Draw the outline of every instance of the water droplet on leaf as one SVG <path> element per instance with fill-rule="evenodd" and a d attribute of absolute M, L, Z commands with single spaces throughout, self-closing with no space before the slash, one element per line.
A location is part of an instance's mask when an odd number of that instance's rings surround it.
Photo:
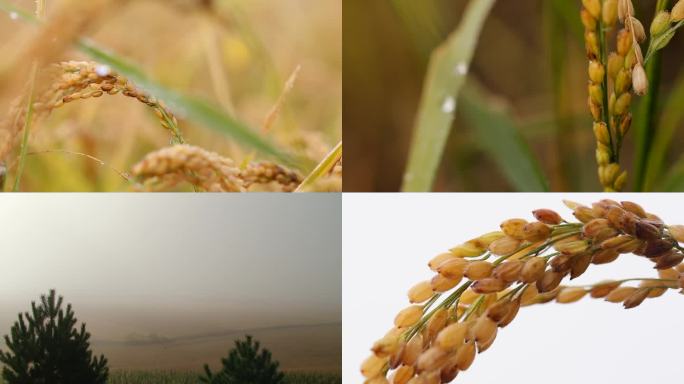
<path fill-rule="evenodd" d="M 98 65 L 95 69 L 95 71 L 98 75 L 102 77 L 107 76 L 111 73 L 111 70 L 109 66 L 105 65 Z"/>
<path fill-rule="evenodd" d="M 444 101 L 441 108 L 444 113 L 453 113 L 455 110 L 456 106 L 456 102 L 453 96 L 448 96 Z"/>
<path fill-rule="evenodd" d="M 461 62 L 456 65 L 454 70 L 457 75 L 463 76 L 467 74 L 468 70 L 468 66 L 465 62 Z"/>

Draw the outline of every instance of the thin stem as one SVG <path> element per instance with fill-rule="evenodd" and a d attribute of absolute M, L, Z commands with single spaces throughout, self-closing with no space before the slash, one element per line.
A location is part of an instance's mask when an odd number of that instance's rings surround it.
<path fill-rule="evenodd" d="M 622 284 L 626 282 L 639 281 L 654 281 L 666 283 L 674 283 L 679 281 L 675 279 L 648 278 L 628 278 L 614 281 L 611 283 L 617 283 Z M 589 289 L 606 284 L 606 282 L 598 282 L 600 283 L 590 284 L 585 285 L 573 286 L 574 287 L 581 288 L 585 288 Z M 664 288 L 672 288 L 674 287 L 662 286 Z M 652 287 L 646 287 L 649 288 L 657 288 L 657 285 Z M 569 285 L 564 287 L 570 287 Z"/>
<path fill-rule="evenodd" d="M 650 42 L 644 62 L 647 63 L 651 58 L 660 48 L 656 48 L 664 41 L 671 39 L 671 35 L 677 30 L 683 26 L 684 26 L 684 20 L 681 20 L 665 32 Z"/>
<path fill-rule="evenodd" d="M 33 60 L 29 84 L 29 90 L 22 139 L 20 148 L 19 161 L 13 187 L 13 191 L 18 192 L 25 164 L 28 151 L 28 142 L 31 123 L 33 116 L 33 108 L 35 85 L 35 80 L 38 68 L 38 63 Z M 35 15 L 38 20 L 43 20 L 45 17 L 46 0 L 36 0 L 36 4 Z"/>
<path fill-rule="evenodd" d="M 514 296 L 522 289 L 529 285 L 530 284 L 522 283 L 519 286 L 512 290 L 508 292 L 496 301 L 498 301 L 503 300 L 509 297 Z"/>
<path fill-rule="evenodd" d="M 451 294 L 441 303 L 430 311 L 428 314 L 424 315 L 422 319 L 405 333 L 405 340 L 409 340 L 418 333 L 427 322 L 434 314 L 438 310 L 442 308 L 446 308 L 450 307 L 453 302 L 457 301 L 465 290 L 467 290 L 473 282 L 472 281 L 468 281 Z"/>
<path fill-rule="evenodd" d="M 486 296 L 487 295 L 480 295 L 476 301 L 469 307 L 467 312 L 464 314 L 463 321 L 465 321 L 478 309 L 479 309 Z"/>
<path fill-rule="evenodd" d="M 566 239 L 573 236 L 579 234 L 579 232 L 569 232 L 560 236 L 550 239 L 545 242 L 541 245 L 533 249 L 520 257 L 521 260 L 525 258 L 533 255 L 537 255 L 545 250 L 549 247 L 554 243 L 560 240 Z M 517 250 L 509 255 L 503 256 L 491 264 L 496 266 L 502 263 L 512 256 L 526 248 L 522 247 Z"/>
<path fill-rule="evenodd" d="M 601 85 L 602 91 L 602 119 L 605 123 L 607 127 L 609 139 L 609 143 L 611 150 L 611 162 L 617 162 L 613 138 L 613 133 L 611 129 L 608 107 L 608 71 L 605 71 Z M 599 18 L 599 34 L 598 32 L 599 40 L 599 49 L 600 55 L 599 60 L 603 67 L 607 69 L 607 48 L 606 33 L 609 29 L 605 27 L 602 18 Z"/>
<path fill-rule="evenodd" d="M 441 295 L 440 293 L 436 293 L 438 294 L 434 294 L 423 306 L 423 313 L 426 313 L 429 308 L 438 300 Z"/>
<path fill-rule="evenodd" d="M 37 62 L 32 63 L 31 76 L 29 83 L 29 89 L 24 122 L 22 139 L 20 149 L 19 159 L 17 171 L 14 182 L 13 188 L 13 192 L 17 192 L 19 189 L 28 151 L 28 145 L 29 133 L 33 115 L 33 105 L 35 85 L 35 79 L 37 72 Z"/>

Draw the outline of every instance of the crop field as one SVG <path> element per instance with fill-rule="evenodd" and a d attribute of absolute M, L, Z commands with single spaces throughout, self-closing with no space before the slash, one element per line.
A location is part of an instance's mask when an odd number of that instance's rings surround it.
<path fill-rule="evenodd" d="M 341 5 L 338 1 L 214 0 L 132 1 L 0 0 L 0 171 L 0 189 L 7 191 L 295 191 L 334 191 L 341 190 Z"/>
<path fill-rule="evenodd" d="M 198 377 L 198 373 L 188 372 L 158 371 L 122 371 L 113 371 L 108 383 L 113 384 L 194 384 L 199 383 Z M 341 383 L 341 375 L 338 373 L 314 372 L 287 372 L 285 379 L 285 384 L 332 384 Z M 0 383 L 5 383 L 0 377 Z"/>

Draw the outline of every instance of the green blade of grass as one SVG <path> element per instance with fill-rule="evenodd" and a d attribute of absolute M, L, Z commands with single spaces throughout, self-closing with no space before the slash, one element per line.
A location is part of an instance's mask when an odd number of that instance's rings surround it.
<path fill-rule="evenodd" d="M 578 2 L 574 0 L 550 0 L 549 5 L 557 16 L 562 19 L 563 23 L 572 34 L 577 41 L 583 44 L 584 38 L 584 29 L 578 16 L 577 18 L 578 10 Z"/>
<path fill-rule="evenodd" d="M 549 190 L 548 184 L 539 164 L 504 106 L 490 99 L 478 85 L 469 83 L 463 90 L 460 100 L 462 115 L 470 127 L 474 129 L 478 144 L 496 163 L 509 182 L 516 190 L 525 192 Z"/>
<path fill-rule="evenodd" d="M 684 191 L 684 155 L 672 168 L 668 174 L 665 180 L 662 184 L 662 191 L 667 192 L 679 192 Z"/>
<path fill-rule="evenodd" d="M 681 71 L 674 83 L 673 89 L 663 104 L 659 127 L 655 134 L 652 146 L 647 161 L 644 180 L 644 190 L 650 191 L 657 185 L 660 178 L 663 174 L 666 157 L 672 142 L 672 140 L 678 127 L 684 119 L 684 111 L 681 107 L 684 103 L 684 71 Z"/>
<path fill-rule="evenodd" d="M 573 137 L 574 126 L 563 117 L 569 113 L 569 105 L 565 82 L 567 69 L 567 32 L 571 27 L 564 13 L 568 11 L 569 5 L 567 0 L 553 0 L 544 4 L 543 15 L 546 49 L 550 70 L 551 85 L 553 92 L 553 112 L 557 122 L 553 127 L 555 150 L 552 178 L 553 189 L 564 190 L 579 190 L 578 183 L 580 179 L 575 173 L 577 149 L 575 147 Z"/>
<path fill-rule="evenodd" d="M 325 174 L 329 173 L 342 156 L 342 141 L 340 141 L 301 183 L 296 189 L 295 192 L 302 192 L 312 185 Z"/>
<path fill-rule="evenodd" d="M 17 169 L 13 187 L 13 192 L 18 192 L 25 164 L 28 151 L 28 141 L 33 114 L 33 107 L 35 83 L 35 79 L 37 71 L 37 64 L 33 63 L 31 71 L 31 77 L 29 81 L 29 87 L 26 106 L 26 111 L 24 119 L 24 124 Z"/>
<path fill-rule="evenodd" d="M 427 191 L 431 190 L 450 131 L 456 109 L 456 101 L 463 84 L 474 53 L 479 36 L 485 20 L 496 0 L 470 0 L 459 26 L 442 45 L 432 53 L 419 108 L 407 167 L 402 187 L 403 191 Z"/>
<path fill-rule="evenodd" d="M 294 160 L 245 124 L 226 114 L 217 107 L 201 99 L 178 93 L 163 86 L 150 79 L 138 67 L 117 55 L 99 47 L 89 39 L 81 38 L 76 44 L 78 49 L 100 63 L 110 66 L 114 70 L 125 76 L 138 86 L 168 104 L 170 108 L 180 115 L 233 138 L 241 144 L 273 157 L 289 165 L 294 165 Z M 0 10 L 7 12 L 13 12 L 24 20 L 34 23 L 41 23 L 34 16 L 20 9 L 4 0 L 0 0 Z"/>

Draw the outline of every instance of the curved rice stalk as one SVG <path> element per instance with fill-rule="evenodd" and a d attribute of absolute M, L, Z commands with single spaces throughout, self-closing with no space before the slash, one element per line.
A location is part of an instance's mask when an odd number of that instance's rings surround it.
<path fill-rule="evenodd" d="M 372 355 L 362 363 L 361 370 L 368 383 L 447 383 L 453 381 L 459 372 L 469 369 L 477 354 L 491 347 L 499 330 L 513 321 L 521 307 L 554 301 L 564 304 L 576 302 L 587 296 L 621 304 L 628 309 L 638 306 L 647 299 L 659 297 L 670 289 L 684 289 L 684 226 L 669 225 L 634 202 L 616 202 L 605 198 L 590 207 L 566 201 L 577 221 L 569 222 L 552 210 L 540 209 L 533 212 L 536 221 L 514 218 L 501 223 L 500 230 L 479 236 L 436 256 L 427 264 L 434 273 L 433 278 L 416 284 L 408 290 L 409 305 L 396 315 L 393 328 L 371 346 Z M 651 260 L 659 277 L 631 278 L 576 287 L 561 284 L 565 278 L 573 279 L 584 274 L 592 264 L 608 264 L 628 253 Z"/>

